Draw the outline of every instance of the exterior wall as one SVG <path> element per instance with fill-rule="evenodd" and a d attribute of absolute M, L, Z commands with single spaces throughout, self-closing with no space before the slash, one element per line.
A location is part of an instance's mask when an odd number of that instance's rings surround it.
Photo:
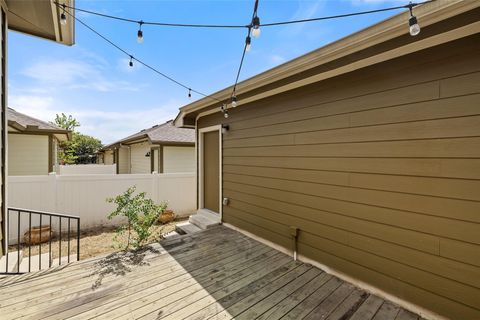
<path fill-rule="evenodd" d="M 480 35 L 475 35 L 262 100 L 231 110 L 228 120 L 219 113 L 198 119 L 199 128 L 227 122 L 231 128 L 223 137 L 223 196 L 231 200 L 223 209 L 224 221 L 286 248 L 291 248 L 290 226 L 299 227 L 298 253 L 321 263 L 332 269 L 369 284 L 409 302 L 451 319 L 480 319 L 480 58 Z"/>
<path fill-rule="evenodd" d="M 108 150 L 104 152 L 104 160 L 103 160 L 105 165 L 109 165 L 114 164 L 114 152 L 112 150 Z"/>
<path fill-rule="evenodd" d="M 6 180 L 8 164 L 8 160 L 6 157 L 8 144 L 7 133 L 8 128 L 7 123 L 7 92 L 8 88 L 7 83 L 7 59 L 8 35 L 7 28 L 8 24 L 6 14 L 7 7 L 4 1 L 0 0 L 0 48 L 0 191 L 0 258 L 3 254 L 4 250 L 6 247 L 6 242 L 3 236 L 5 228 L 5 214 L 7 205 L 6 192 Z"/>
<path fill-rule="evenodd" d="M 130 172 L 133 174 L 147 173 L 151 173 L 151 161 L 150 157 L 144 156 L 151 151 L 151 146 L 148 142 L 144 142 L 130 145 L 130 151 L 131 159 L 130 157 L 131 164 L 131 168 Z"/>
<path fill-rule="evenodd" d="M 195 172 L 196 168 L 195 155 L 195 147 L 165 146 L 163 148 L 163 169 L 165 173 L 182 172 Z"/>
<path fill-rule="evenodd" d="M 127 147 L 123 147 L 119 149 L 119 165 L 118 163 L 119 174 L 126 174 L 130 173 L 130 149 Z"/>
<path fill-rule="evenodd" d="M 13 176 L 24 175 L 45 175 L 49 173 L 49 136 L 45 135 L 10 134 L 8 135 L 8 155 L 9 167 L 8 174 Z"/>

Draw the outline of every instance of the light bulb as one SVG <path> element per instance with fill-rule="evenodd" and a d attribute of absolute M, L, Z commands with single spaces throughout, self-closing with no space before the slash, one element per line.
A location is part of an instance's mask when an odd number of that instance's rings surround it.
<path fill-rule="evenodd" d="M 226 109 L 224 112 L 224 117 L 227 118 L 229 117 L 228 111 Z"/>
<path fill-rule="evenodd" d="M 419 34 L 420 32 L 420 27 L 415 16 L 411 16 L 409 20 L 409 31 L 411 36 L 415 36 Z"/>
<path fill-rule="evenodd" d="M 143 37 L 143 33 L 142 30 L 138 30 L 137 35 L 137 41 L 139 44 L 143 43 L 144 39 Z"/>
<path fill-rule="evenodd" d="M 259 37 L 261 32 L 260 31 L 260 20 L 258 16 L 257 16 L 253 18 L 252 23 L 252 36 L 256 38 L 258 38 Z"/>
<path fill-rule="evenodd" d="M 233 96 L 232 96 L 231 100 L 231 104 L 234 109 L 237 105 L 237 99 L 235 95 Z"/>
<path fill-rule="evenodd" d="M 246 46 L 245 48 L 247 52 L 249 52 L 251 48 L 251 40 L 250 36 L 247 36 L 246 41 Z"/>
<path fill-rule="evenodd" d="M 64 12 L 62 12 L 60 17 L 60 21 L 61 25 L 66 25 L 67 21 L 67 20 L 66 16 Z"/>

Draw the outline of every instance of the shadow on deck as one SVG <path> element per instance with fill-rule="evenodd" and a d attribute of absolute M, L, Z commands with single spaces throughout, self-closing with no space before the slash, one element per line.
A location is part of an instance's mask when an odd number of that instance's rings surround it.
<path fill-rule="evenodd" d="M 124 253 L 116 253 L 104 257 L 77 262 L 64 267 L 32 274 L 0 279 L 0 311 L 2 319 L 17 319 L 22 317 L 36 319 L 88 319 L 92 318 L 117 319 L 277 319 L 398 320 L 413 320 L 419 317 L 391 303 L 357 288 L 310 265 L 294 261 L 288 256 L 230 229 L 220 226 L 201 232 L 165 241 L 145 249 Z"/>

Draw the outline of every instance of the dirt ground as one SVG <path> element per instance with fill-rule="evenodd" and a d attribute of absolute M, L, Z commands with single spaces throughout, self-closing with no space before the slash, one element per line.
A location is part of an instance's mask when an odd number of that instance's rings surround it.
<path fill-rule="evenodd" d="M 80 231 L 80 260 L 94 257 L 98 255 L 112 253 L 120 250 L 117 243 L 115 243 L 113 239 L 116 234 L 116 227 L 105 226 Z M 184 220 L 178 220 L 165 224 L 154 225 L 151 237 L 149 238 L 148 243 L 156 242 L 162 239 L 165 234 L 175 230 L 175 225 L 180 222 L 185 221 Z M 59 241 L 57 235 L 51 242 L 52 255 L 54 259 L 59 257 Z M 76 255 L 77 250 L 76 235 L 73 231 L 70 237 L 70 255 Z M 61 256 L 67 256 L 68 252 L 68 243 L 66 234 L 62 234 L 61 251 Z M 40 251 L 40 245 L 31 245 L 31 255 L 38 255 Z M 47 241 L 41 245 L 41 253 L 48 253 L 50 244 Z M 28 257 L 29 253 L 28 246 L 22 244 L 19 249 L 23 251 L 23 257 Z M 13 245 L 9 247 L 9 252 L 17 250 L 17 245 Z M 72 258 L 71 261 L 75 261 L 75 257 Z M 126 241 L 126 234 L 124 238 Z"/>

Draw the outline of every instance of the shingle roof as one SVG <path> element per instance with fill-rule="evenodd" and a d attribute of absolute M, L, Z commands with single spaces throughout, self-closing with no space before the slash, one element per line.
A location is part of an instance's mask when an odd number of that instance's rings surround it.
<path fill-rule="evenodd" d="M 125 138 L 112 143 L 104 147 L 103 149 L 107 149 L 112 146 L 120 143 L 124 143 L 134 141 L 143 138 L 147 138 L 153 143 L 159 144 L 164 143 L 195 144 L 195 129 L 181 128 L 175 127 L 172 120 L 170 120 L 165 123 L 157 125 L 147 129 L 144 129 L 136 133 Z"/>
<path fill-rule="evenodd" d="M 7 117 L 10 125 L 15 125 L 16 123 L 15 129 L 19 126 L 23 127 L 23 130 L 33 129 L 38 130 L 53 131 L 61 133 L 62 132 L 68 133 L 69 131 L 49 123 L 32 117 L 19 112 L 9 107 L 8 109 Z"/>

